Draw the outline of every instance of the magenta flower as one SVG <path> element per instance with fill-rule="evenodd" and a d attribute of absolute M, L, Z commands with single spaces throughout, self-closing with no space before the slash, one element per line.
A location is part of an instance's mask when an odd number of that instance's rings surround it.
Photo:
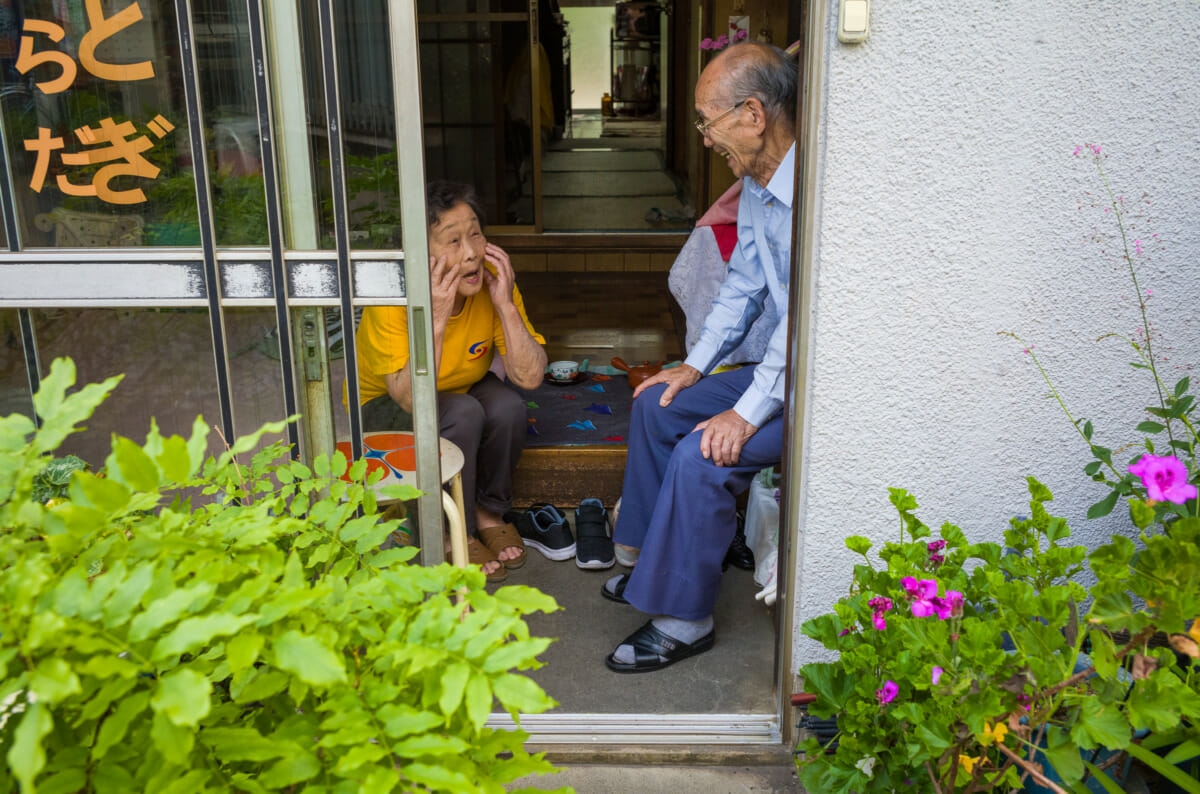
<path fill-rule="evenodd" d="M 920 600 L 927 600 L 937 595 L 938 585 L 936 580 L 929 579 L 917 580 L 912 576 L 902 578 L 901 583 L 908 595 Z"/>
<path fill-rule="evenodd" d="M 890 680 L 886 680 L 881 689 L 876 691 L 877 697 L 881 705 L 889 703 L 894 700 L 898 693 L 898 685 Z"/>
<path fill-rule="evenodd" d="M 932 669 L 932 683 L 936 686 L 939 682 L 941 677 L 944 672 L 943 668 L 935 665 Z"/>
<path fill-rule="evenodd" d="M 1180 504 L 1197 497 L 1197 487 L 1187 482 L 1189 472 L 1186 466 L 1173 455 L 1160 457 L 1147 453 L 1140 458 L 1138 462 L 1129 467 L 1129 472 L 1139 477 L 1147 491 L 1148 499 L 1156 502 L 1165 501 Z"/>
<path fill-rule="evenodd" d="M 911 608 L 912 615 L 915 617 L 930 617 L 939 613 L 939 605 L 935 602 L 941 599 L 918 599 L 913 602 Z"/>
<path fill-rule="evenodd" d="M 713 39 L 710 37 L 705 37 L 700 43 L 700 49 L 704 50 L 715 49 Z"/>
<path fill-rule="evenodd" d="M 945 597 L 936 597 L 929 600 L 940 620 L 944 620 L 953 617 L 957 617 L 962 615 L 963 594 L 957 591 L 947 591 Z"/>
<path fill-rule="evenodd" d="M 882 630 L 886 629 L 887 625 L 884 614 L 893 608 L 893 603 L 889 598 L 883 597 L 877 597 L 869 600 L 868 605 L 873 609 L 872 624 L 878 630 Z"/>
<path fill-rule="evenodd" d="M 931 554 L 929 557 L 929 562 L 935 567 L 939 566 L 943 564 L 945 560 L 944 556 L 939 554 Z"/>
<path fill-rule="evenodd" d="M 937 540 L 927 544 L 927 550 L 931 553 L 939 552 L 946 547 L 946 540 Z"/>
<path fill-rule="evenodd" d="M 715 46 L 714 49 L 722 49 L 730 43 L 727 35 L 721 34 L 714 42 Z"/>

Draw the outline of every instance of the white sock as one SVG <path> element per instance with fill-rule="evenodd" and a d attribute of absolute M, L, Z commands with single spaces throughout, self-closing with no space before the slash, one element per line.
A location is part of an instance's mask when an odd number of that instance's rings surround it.
<path fill-rule="evenodd" d="M 712 616 L 696 621 L 689 621 L 667 616 L 656 616 L 652 621 L 655 628 L 672 638 L 688 644 L 692 644 L 712 631 L 714 625 Z M 623 664 L 634 664 L 636 656 L 633 647 L 627 644 L 621 644 L 615 651 L 613 655 L 614 660 Z"/>
<path fill-rule="evenodd" d="M 614 596 L 616 595 L 616 589 L 619 582 L 623 577 L 627 576 L 627 574 L 619 574 L 608 579 L 603 586 L 606 592 Z"/>

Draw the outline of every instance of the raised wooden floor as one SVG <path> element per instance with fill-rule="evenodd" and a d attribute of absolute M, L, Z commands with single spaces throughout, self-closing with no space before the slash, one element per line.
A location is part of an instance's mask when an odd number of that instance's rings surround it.
<path fill-rule="evenodd" d="M 588 360 L 594 364 L 608 364 L 615 355 L 629 362 L 648 360 L 674 360 L 680 358 L 680 348 L 665 271 L 656 273 L 518 273 L 518 282 L 532 324 L 547 340 L 546 349 L 550 360 Z M 544 501 L 562 507 L 576 507 L 583 498 L 599 498 L 606 507 L 612 507 L 620 496 L 627 449 L 625 445 L 536 447 L 524 451 L 514 477 L 514 506 L 523 507 Z"/>

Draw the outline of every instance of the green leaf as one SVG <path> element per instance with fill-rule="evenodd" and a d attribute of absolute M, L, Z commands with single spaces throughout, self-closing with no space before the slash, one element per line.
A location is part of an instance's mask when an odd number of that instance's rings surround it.
<path fill-rule="evenodd" d="M 558 705 L 533 680 L 517 674 L 504 674 L 493 681 L 493 691 L 496 697 L 515 719 L 518 711 L 528 714 L 540 713 Z"/>
<path fill-rule="evenodd" d="M 1130 745 L 1131 733 L 1130 725 L 1116 704 L 1104 703 L 1093 697 L 1081 700 L 1078 720 L 1071 730 L 1070 735 L 1072 740 L 1085 749 L 1104 747 L 1112 749 L 1123 749 Z"/>
<path fill-rule="evenodd" d="M 1099 784 L 1103 787 L 1108 794 L 1125 794 L 1124 790 L 1105 772 L 1101 770 L 1092 763 L 1087 761 L 1083 762 L 1088 770 Z"/>
<path fill-rule="evenodd" d="M 291 629 L 273 641 L 274 658 L 276 666 L 299 677 L 302 681 L 317 686 L 325 686 L 346 681 L 346 674 L 340 657 L 316 638 Z"/>
<path fill-rule="evenodd" d="M 194 745 L 195 735 L 193 731 L 187 727 L 176 724 L 162 712 L 156 712 L 153 717 L 150 734 L 155 747 L 167 761 L 181 766 L 186 764 Z"/>
<path fill-rule="evenodd" d="M 173 484 L 182 483 L 188 479 L 191 473 L 192 463 L 187 444 L 180 436 L 174 435 L 162 440 L 162 448 L 155 458 L 162 475 L 163 484 Z"/>
<path fill-rule="evenodd" d="M 1095 460 L 1084 466 L 1084 473 L 1090 476 L 1096 475 L 1100 470 L 1103 464 L 1101 461 Z"/>
<path fill-rule="evenodd" d="M 436 791 L 469 791 L 475 788 L 471 780 L 460 773 L 444 767 L 420 763 L 412 763 L 402 768 L 402 773 L 407 779 Z"/>
<path fill-rule="evenodd" d="M 315 755 L 294 749 L 293 754 L 280 760 L 264 772 L 258 779 L 261 784 L 275 790 L 283 789 L 314 777 L 321 771 L 320 763 Z"/>
<path fill-rule="evenodd" d="M 1140 432 L 1155 434 L 1165 430 L 1165 425 L 1151 421 L 1143 421 L 1137 425 L 1136 430 Z"/>
<path fill-rule="evenodd" d="M 112 451 L 107 462 L 108 477 L 127 484 L 133 491 L 146 492 L 155 490 L 159 483 L 159 469 L 142 448 L 127 438 L 117 437 L 114 442 Z"/>
<path fill-rule="evenodd" d="M 211 707 L 210 693 L 211 685 L 206 677 L 188 668 L 178 668 L 161 677 L 152 699 L 151 704 L 155 711 L 165 715 L 174 725 L 192 727 L 209 714 Z"/>
<path fill-rule="evenodd" d="M 1030 476 L 1026 478 L 1029 492 L 1033 501 L 1040 502 L 1038 503 L 1053 501 L 1053 496 L 1050 490 L 1043 484 L 1035 478 Z"/>
<path fill-rule="evenodd" d="M 88 779 L 82 767 L 72 767 L 51 775 L 41 782 L 38 787 L 39 794 L 74 794 L 88 789 Z"/>
<path fill-rule="evenodd" d="M 257 659 L 265 641 L 263 636 L 258 633 L 239 633 L 226 642 L 226 656 L 231 672 L 237 673 L 251 666 Z"/>
<path fill-rule="evenodd" d="M 499 588 L 494 595 L 495 600 L 502 604 L 515 608 L 524 615 L 538 610 L 548 614 L 559 609 L 558 605 L 553 597 L 534 588 L 523 585 L 514 585 Z"/>
<path fill-rule="evenodd" d="M 215 613 L 183 620 L 176 627 L 157 642 L 151 653 L 151 661 L 157 661 L 207 647 L 215 637 L 235 634 L 245 626 L 255 622 L 259 616 L 253 614 L 247 615 L 233 615 L 226 613 Z"/>
<path fill-rule="evenodd" d="M 1128 501 L 1130 518 L 1139 529 L 1144 529 L 1154 523 L 1155 519 L 1155 509 L 1140 499 L 1130 498 Z"/>
<path fill-rule="evenodd" d="M 468 679 L 470 675 L 470 668 L 466 663 L 460 662 L 452 665 L 446 669 L 441 678 L 442 694 L 438 702 L 443 714 L 450 715 L 456 710 L 461 700 Z"/>
<path fill-rule="evenodd" d="M 1132 756 L 1185 791 L 1191 794 L 1200 794 L 1200 781 L 1191 777 L 1177 767 L 1166 763 L 1164 759 L 1135 743 L 1131 743 L 1126 749 Z"/>
<path fill-rule="evenodd" d="M 1176 384 L 1173 391 L 1173 396 L 1180 397 L 1188 391 L 1190 380 L 1190 376 L 1186 376 L 1179 380 Z"/>
<path fill-rule="evenodd" d="M 515 667 L 519 669 L 526 669 L 534 663 L 536 656 L 544 652 L 552 641 L 550 638 L 531 638 L 526 640 L 512 641 L 488 654 L 483 663 L 483 670 L 488 673 L 500 672 Z"/>
<path fill-rule="evenodd" d="M 473 725 L 476 732 L 483 730 L 493 703 L 493 697 L 487 678 L 481 674 L 473 673 L 467 685 L 464 697 L 468 719 Z"/>
<path fill-rule="evenodd" d="M 415 557 L 419 552 L 419 548 L 414 546 L 398 546 L 371 554 L 366 557 L 366 562 L 373 567 L 381 569 L 387 568 L 398 564 L 407 562 Z"/>
<path fill-rule="evenodd" d="M 226 763 L 238 761 L 265 761 L 289 755 L 297 748 L 289 742 L 281 742 L 266 738 L 255 729 L 247 727 L 215 727 L 202 731 L 199 738 L 202 743 L 212 749 L 217 758 Z"/>
<path fill-rule="evenodd" d="M 845 538 L 845 544 L 848 549 L 853 552 L 865 556 L 867 552 L 872 546 L 872 542 L 864 537 L 855 535 Z"/>
<path fill-rule="evenodd" d="M 53 719 L 47 708 L 37 701 L 29 706 L 13 732 L 13 743 L 7 755 L 8 764 L 24 791 L 35 792 L 34 780 L 45 766 L 46 760 L 45 751 L 41 744 L 42 739 L 53 729 Z"/>
<path fill-rule="evenodd" d="M 418 710 L 409 705 L 392 703 L 381 708 L 378 713 L 379 719 L 383 721 L 385 734 L 392 737 L 398 737 L 427 731 L 435 726 L 443 723 L 443 718 L 431 712 Z"/>
<path fill-rule="evenodd" d="M 469 746 L 464 740 L 456 736 L 441 735 L 430 733 L 405 739 L 395 743 L 392 747 L 393 752 L 404 757 L 415 758 L 428 755 L 439 755 L 460 754 L 468 750 Z"/>
<path fill-rule="evenodd" d="M 313 468 L 314 472 L 318 477 L 325 478 L 330 477 L 330 468 L 328 456 L 323 454 L 317 456 L 313 463 Z"/>
<path fill-rule="evenodd" d="M 1082 432 L 1085 439 L 1090 441 L 1092 437 L 1094 432 L 1092 422 L 1088 419 L 1084 424 Z"/>
<path fill-rule="evenodd" d="M 1108 515 L 1113 509 L 1120 495 L 1118 491 L 1113 490 L 1102 500 L 1094 504 L 1088 508 L 1087 515 L 1087 519 L 1094 519 Z"/>
<path fill-rule="evenodd" d="M 132 493 L 127 486 L 114 480 L 98 477 L 88 472 L 79 472 L 72 482 L 70 488 L 70 496 L 71 500 L 109 514 L 115 513 L 126 507 L 129 503 Z"/>
<path fill-rule="evenodd" d="M 1049 763 L 1063 780 L 1068 783 L 1082 779 L 1084 772 L 1083 760 L 1081 756 L 1079 747 L 1073 742 L 1065 730 L 1056 726 L 1049 726 L 1046 735 L 1046 746 L 1042 749 Z"/>
<path fill-rule="evenodd" d="M 67 663 L 60 658 L 47 658 L 40 662 L 31 677 L 29 689 L 37 695 L 37 700 L 54 704 L 70 696 L 82 692 L 79 679 Z"/>
<path fill-rule="evenodd" d="M 121 700 L 115 710 L 104 719 L 100 726 L 95 743 L 92 749 L 92 758 L 98 760 L 104 757 L 110 748 L 123 740 L 132 721 L 137 717 L 141 715 L 148 705 L 150 696 L 149 692 L 142 691 L 131 695 Z"/>
<path fill-rule="evenodd" d="M 1200 741 L 1194 739 L 1190 739 L 1179 744 L 1166 755 L 1165 760 L 1167 764 L 1177 765 L 1197 756 L 1200 756 Z"/>

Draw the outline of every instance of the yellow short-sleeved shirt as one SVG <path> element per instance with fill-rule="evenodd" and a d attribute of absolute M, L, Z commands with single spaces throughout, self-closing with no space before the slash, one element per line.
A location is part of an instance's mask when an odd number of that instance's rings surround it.
<path fill-rule="evenodd" d="M 437 383 L 438 391 L 463 393 L 485 376 L 496 353 L 507 354 L 501 320 L 485 288 L 467 299 L 460 313 L 450 318 L 446 329 Z M 364 310 L 362 319 L 356 334 L 361 404 L 387 393 L 385 375 L 401 370 L 409 361 L 406 307 L 369 307 Z M 539 344 L 545 344 L 545 339 L 534 330 L 527 316 L 519 290 L 513 285 L 514 302 L 527 329 Z"/>

